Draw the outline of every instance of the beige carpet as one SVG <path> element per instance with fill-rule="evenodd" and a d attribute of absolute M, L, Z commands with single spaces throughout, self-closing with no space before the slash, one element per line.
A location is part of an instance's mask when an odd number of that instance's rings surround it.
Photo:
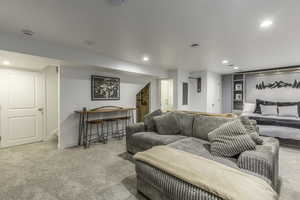
<path fill-rule="evenodd" d="M 125 152 L 125 141 L 114 140 L 104 144 L 92 145 L 90 149 L 76 148 L 68 149 L 64 151 L 57 151 L 55 142 L 49 142 L 26 145 L 0 150 L 0 171 L 1 175 L 0 182 L 0 199 L 3 200 L 137 200 L 135 199 L 144 200 L 144 198 L 136 192 L 136 183 L 134 166 L 131 162 L 127 160 L 128 156 Z M 300 151 L 295 149 L 285 148 L 281 148 L 280 153 L 280 173 L 282 178 L 281 195 L 281 200 L 295 200 L 300 198 Z"/>

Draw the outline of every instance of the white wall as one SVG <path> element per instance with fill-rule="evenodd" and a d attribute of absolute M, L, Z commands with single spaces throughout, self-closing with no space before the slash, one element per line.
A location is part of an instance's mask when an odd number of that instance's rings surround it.
<path fill-rule="evenodd" d="M 89 109 L 97 107 L 110 105 L 128 107 L 136 107 L 136 94 L 149 82 L 151 82 L 151 110 L 157 108 L 157 84 L 156 86 L 157 81 L 151 77 L 138 77 L 135 75 L 131 75 L 118 72 L 105 72 L 95 68 L 87 67 L 83 68 L 61 67 L 60 88 L 60 106 L 61 110 L 60 117 L 61 115 L 60 145 L 60 149 L 77 145 L 78 137 L 78 115 L 74 114 L 74 110 L 81 110 L 84 106 Z M 120 101 L 91 101 L 90 75 L 98 75 L 115 77 L 119 77 L 121 81 L 120 86 Z"/>
<path fill-rule="evenodd" d="M 222 89 L 222 85 L 221 87 L 222 82 L 221 75 L 216 73 L 211 72 L 207 72 L 207 112 L 214 113 L 221 113 L 221 105 Z"/>
<path fill-rule="evenodd" d="M 191 75 L 191 77 L 197 78 L 201 78 L 201 91 L 202 92 L 198 93 L 197 88 L 197 80 L 195 79 L 191 79 L 190 82 L 191 87 L 190 88 L 190 110 L 201 112 L 207 112 L 207 72 L 192 72 Z"/>
<path fill-rule="evenodd" d="M 187 71 L 180 69 L 178 69 L 177 72 L 177 80 L 176 78 L 177 84 L 177 109 L 180 110 L 190 110 L 190 104 L 191 100 L 190 96 L 191 90 L 191 84 L 189 83 L 189 79 L 190 73 Z M 188 105 L 183 105 L 183 84 L 184 82 L 188 83 Z"/>
<path fill-rule="evenodd" d="M 246 75 L 246 97 L 245 101 L 248 102 L 255 103 L 257 98 L 258 99 L 273 101 L 289 101 L 293 102 L 295 101 L 299 101 L 300 97 L 300 89 L 290 88 L 291 87 L 285 88 L 280 88 L 259 90 L 256 89 L 256 84 L 261 82 L 262 80 L 266 84 L 273 83 L 276 81 L 283 81 L 289 83 L 293 83 L 295 79 L 296 80 L 300 80 L 300 73 L 295 73 L 292 72 L 288 73 L 281 73 L 279 74 L 273 73 L 258 75 Z"/>
<path fill-rule="evenodd" d="M 201 72 L 194 72 L 190 73 L 190 76 L 196 78 L 201 78 L 201 91 L 202 92 L 198 93 L 197 88 L 197 80 L 195 79 L 190 79 L 190 83 L 191 87 L 189 88 L 190 98 L 190 104 L 189 109 L 194 111 L 203 112 L 217 113 L 221 113 L 221 102 L 222 90 L 221 83 L 222 83 L 221 79 L 221 75 L 216 73 L 203 71 Z"/>
<path fill-rule="evenodd" d="M 46 89 L 46 138 L 50 138 L 49 137 L 54 134 L 57 134 L 58 128 L 58 75 L 56 67 L 52 66 L 48 66 L 50 67 L 46 67 L 44 71 L 45 75 Z"/>

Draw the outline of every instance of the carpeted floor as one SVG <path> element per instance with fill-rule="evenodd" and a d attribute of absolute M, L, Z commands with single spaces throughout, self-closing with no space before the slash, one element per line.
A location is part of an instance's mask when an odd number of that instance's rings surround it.
<path fill-rule="evenodd" d="M 114 140 L 104 144 L 92 145 L 90 149 L 76 148 L 69 149 L 62 151 L 57 151 L 55 142 L 46 142 L 21 146 L 0 150 L 0 199 L 3 200 L 137 200 L 135 199 L 144 200 L 146 199 L 136 192 L 136 183 L 134 165 L 129 161 L 130 157 L 125 152 L 125 141 Z M 288 148 L 281 148 L 280 153 L 280 173 L 282 178 L 281 195 L 280 200 L 295 200 L 300 198 L 300 150 Z"/>

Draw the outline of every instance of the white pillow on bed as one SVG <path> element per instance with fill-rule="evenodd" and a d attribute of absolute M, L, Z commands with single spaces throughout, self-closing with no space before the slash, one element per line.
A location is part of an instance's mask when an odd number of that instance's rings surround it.
<path fill-rule="evenodd" d="M 277 109 L 277 105 L 260 105 L 262 115 L 266 115 L 277 116 L 278 114 Z"/>
<path fill-rule="evenodd" d="M 290 117 L 294 117 L 298 118 L 299 116 L 298 109 L 298 105 L 293 105 L 295 106 L 279 106 L 278 109 L 279 112 L 279 116 Z"/>
<path fill-rule="evenodd" d="M 254 113 L 254 112 L 256 108 L 256 104 L 254 103 L 247 103 L 245 102 L 243 106 L 243 113 Z"/>

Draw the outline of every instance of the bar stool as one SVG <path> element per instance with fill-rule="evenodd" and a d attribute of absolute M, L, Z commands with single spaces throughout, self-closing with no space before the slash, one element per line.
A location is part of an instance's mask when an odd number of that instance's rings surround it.
<path fill-rule="evenodd" d="M 128 125 L 131 118 L 130 116 L 122 116 L 124 117 L 119 117 L 118 120 L 119 122 L 120 120 L 121 128 L 119 131 L 120 131 L 120 139 L 124 137 L 126 133 L 126 128 Z"/>
<path fill-rule="evenodd" d="M 106 133 L 104 133 L 103 128 L 103 120 L 99 119 L 95 119 L 97 120 L 90 120 L 86 122 L 90 129 L 89 133 L 88 131 L 87 134 L 87 145 L 89 148 L 90 143 L 96 139 L 94 138 L 92 137 L 96 135 L 97 135 L 97 138 L 98 142 L 103 142 L 104 144 L 107 143 L 107 139 L 108 137 Z M 93 125 L 97 126 L 96 127 L 96 133 L 97 134 L 93 133 Z M 100 133 L 99 126 L 101 126 L 101 131 Z"/>
<path fill-rule="evenodd" d="M 116 133 L 114 129 L 114 124 L 117 123 L 117 119 L 115 118 L 104 118 L 106 119 L 102 119 L 106 126 L 106 133 L 108 136 L 110 132 L 112 136 L 113 137 L 114 137 Z"/>

